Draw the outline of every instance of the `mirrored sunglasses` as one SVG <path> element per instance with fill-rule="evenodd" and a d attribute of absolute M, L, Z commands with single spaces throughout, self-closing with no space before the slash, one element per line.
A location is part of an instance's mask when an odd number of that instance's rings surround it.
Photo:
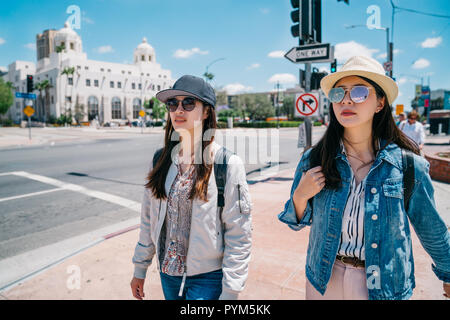
<path fill-rule="evenodd" d="M 373 87 L 361 86 L 354 86 L 354 87 L 350 89 L 350 99 L 355 103 L 361 103 L 365 101 L 369 96 L 370 89 L 374 89 Z M 334 103 L 339 103 L 344 99 L 346 92 L 345 88 L 340 87 L 336 87 L 338 88 L 332 88 L 329 92 L 329 100 Z"/>

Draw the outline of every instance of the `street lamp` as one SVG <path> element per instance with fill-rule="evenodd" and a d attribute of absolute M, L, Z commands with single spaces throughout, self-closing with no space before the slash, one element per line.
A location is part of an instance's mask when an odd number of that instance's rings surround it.
<path fill-rule="evenodd" d="M 218 59 L 217 59 L 212 62 L 208 65 L 207 65 L 205 73 L 203 75 L 206 79 L 207 81 L 211 81 L 214 77 L 214 75 L 213 74 L 208 72 L 209 67 L 215 63 L 222 60 L 225 60 L 225 58 L 220 58 Z"/>
<path fill-rule="evenodd" d="M 387 60 L 390 64 L 390 71 L 385 73 L 390 76 L 392 79 L 393 73 L 392 71 L 393 67 L 392 63 L 393 61 L 393 43 L 390 43 L 389 38 L 389 28 L 378 27 L 374 27 L 371 29 L 381 30 L 386 31 L 386 45 Z M 346 25 L 345 28 L 347 29 L 359 27 L 367 27 L 367 25 Z"/>

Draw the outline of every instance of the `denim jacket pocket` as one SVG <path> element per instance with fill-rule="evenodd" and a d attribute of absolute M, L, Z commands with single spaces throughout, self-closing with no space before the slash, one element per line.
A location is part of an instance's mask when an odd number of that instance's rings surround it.
<path fill-rule="evenodd" d="M 384 196 L 388 197 L 392 197 L 396 198 L 403 199 L 403 181 L 401 180 L 396 179 L 394 180 L 388 180 L 383 183 L 383 190 Z"/>

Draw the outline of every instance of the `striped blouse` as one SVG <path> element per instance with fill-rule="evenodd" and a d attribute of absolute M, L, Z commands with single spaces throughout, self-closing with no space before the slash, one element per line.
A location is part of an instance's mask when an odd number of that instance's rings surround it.
<path fill-rule="evenodd" d="M 353 171 L 352 170 L 352 179 L 350 185 L 350 189 L 343 215 L 340 243 L 338 251 L 338 255 L 351 257 L 355 257 L 361 260 L 365 260 L 364 237 L 364 226 L 365 204 L 365 189 L 366 177 L 357 185 Z M 344 145 L 341 140 L 340 146 L 343 154 L 347 154 Z M 378 139 L 375 152 L 377 153 L 380 148 L 380 142 Z"/>

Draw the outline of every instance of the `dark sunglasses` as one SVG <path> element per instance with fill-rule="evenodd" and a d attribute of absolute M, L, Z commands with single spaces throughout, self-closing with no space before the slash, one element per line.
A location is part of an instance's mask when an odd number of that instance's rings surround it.
<path fill-rule="evenodd" d="M 182 106 L 185 111 L 192 111 L 195 107 L 196 103 L 196 99 L 192 97 L 187 97 L 182 100 L 179 100 L 175 98 L 171 98 L 166 101 L 166 105 L 167 109 L 171 112 L 175 112 L 178 108 L 179 103 L 180 101 Z"/>
<path fill-rule="evenodd" d="M 355 103 L 361 103 L 368 99 L 369 94 L 369 90 L 375 88 L 364 86 L 358 85 L 350 89 L 350 99 Z M 329 92 L 329 100 L 334 103 L 339 103 L 344 99 L 346 92 L 345 88 L 340 87 L 336 87 L 338 88 L 332 88 Z"/>

